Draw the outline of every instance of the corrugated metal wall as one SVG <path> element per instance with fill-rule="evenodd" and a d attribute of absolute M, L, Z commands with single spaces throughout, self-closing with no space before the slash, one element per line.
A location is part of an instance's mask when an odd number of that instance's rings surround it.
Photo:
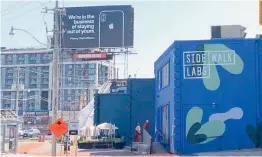
<path fill-rule="evenodd" d="M 130 137 L 134 135 L 134 130 L 138 121 L 142 127 L 145 121 L 149 120 L 150 124 L 151 124 L 149 133 L 154 137 L 154 130 L 155 118 L 154 120 L 155 101 L 154 94 L 155 96 L 154 87 L 154 79 L 127 79 L 127 94 L 122 93 L 98 94 L 95 95 L 95 100 L 94 123 L 99 124 L 104 122 L 108 122 L 115 123 L 118 128 L 121 135 L 126 137 L 126 138 L 130 139 Z M 131 110 L 130 108 L 131 105 Z"/>
<path fill-rule="evenodd" d="M 176 153 L 182 154 L 200 152 L 228 150 L 248 148 L 254 148 L 255 144 L 250 136 L 250 126 L 256 127 L 257 120 L 261 118 L 261 73 L 261 40 L 249 39 L 219 39 L 215 40 L 191 41 L 179 41 L 174 43 L 155 63 L 155 75 L 157 79 L 160 73 L 157 71 L 162 68 L 166 63 L 170 62 L 170 85 L 162 89 L 157 89 L 156 94 L 156 103 L 157 123 L 158 129 L 161 132 L 162 121 L 161 112 L 157 112 L 162 105 L 168 103 L 170 112 L 175 113 L 169 115 L 169 138 L 168 145 L 174 148 Z M 158 79 L 155 84 L 158 85 Z M 172 51 L 173 47 L 175 51 Z"/>
<path fill-rule="evenodd" d="M 94 119 L 94 123 L 97 125 L 106 122 L 114 124 L 120 129 L 118 129 L 121 136 L 129 136 L 129 131 L 125 128 L 128 128 L 127 124 L 129 124 L 129 114 L 128 116 L 129 111 L 128 104 L 128 98 L 126 94 L 99 94 L 95 95 L 95 106 Z"/>
<path fill-rule="evenodd" d="M 131 110 L 132 123 L 131 128 L 133 134 L 137 123 L 137 122 L 141 123 L 141 128 L 147 119 L 148 121 L 149 119 L 150 127 L 149 133 L 154 137 L 155 117 L 154 118 L 155 102 L 155 89 L 154 87 L 155 79 L 128 79 L 128 84 L 127 89 L 128 89 L 127 93 L 129 97 L 129 101 L 130 101 L 132 107 Z"/>

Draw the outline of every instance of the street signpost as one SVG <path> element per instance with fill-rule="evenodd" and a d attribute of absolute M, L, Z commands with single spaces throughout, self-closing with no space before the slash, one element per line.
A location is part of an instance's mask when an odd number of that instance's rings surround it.
<path fill-rule="evenodd" d="M 79 124 L 78 120 L 70 120 L 69 123 L 69 135 L 78 135 L 78 122 Z"/>
<path fill-rule="evenodd" d="M 54 134 L 56 138 L 59 138 L 63 135 L 68 131 L 68 127 L 66 123 L 60 118 L 58 119 L 53 123 L 50 125 L 49 130 Z"/>

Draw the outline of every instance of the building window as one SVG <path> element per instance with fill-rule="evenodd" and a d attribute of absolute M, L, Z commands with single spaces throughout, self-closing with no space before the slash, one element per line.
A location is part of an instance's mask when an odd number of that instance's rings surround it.
<path fill-rule="evenodd" d="M 95 76 L 93 75 L 89 75 L 89 81 L 94 81 L 95 80 Z"/>
<path fill-rule="evenodd" d="M 95 73 L 95 69 L 89 69 L 89 73 L 90 75 L 94 75 Z"/>
<path fill-rule="evenodd" d="M 95 68 L 95 64 L 89 64 L 89 68 Z"/>
<path fill-rule="evenodd" d="M 168 139 L 168 105 L 164 105 L 163 107 L 162 105 L 162 134 L 166 137 L 164 138 Z"/>
<path fill-rule="evenodd" d="M 158 70 L 157 74 L 158 72 L 157 76 L 159 77 L 157 78 L 158 84 L 158 88 L 160 91 L 161 87 L 161 70 Z"/>
<path fill-rule="evenodd" d="M 169 63 L 165 64 L 162 68 L 162 72 L 161 75 L 162 75 L 161 79 L 161 83 L 162 87 L 163 88 L 169 85 Z"/>

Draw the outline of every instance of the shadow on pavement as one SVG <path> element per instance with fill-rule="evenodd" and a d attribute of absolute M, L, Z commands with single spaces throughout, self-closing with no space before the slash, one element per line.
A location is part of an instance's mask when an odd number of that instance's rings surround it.
<path fill-rule="evenodd" d="M 131 152 L 128 150 L 124 150 L 108 149 L 89 149 L 87 150 L 80 150 L 77 152 L 89 152 L 90 154 L 90 156 L 133 156 L 138 154 Z"/>

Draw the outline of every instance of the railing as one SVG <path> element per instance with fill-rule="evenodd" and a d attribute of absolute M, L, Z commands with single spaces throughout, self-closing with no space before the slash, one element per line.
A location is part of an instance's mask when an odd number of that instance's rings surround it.
<path fill-rule="evenodd" d="M 168 148 L 169 141 L 162 133 L 157 130 L 156 133 L 156 135 L 155 135 L 157 139 L 158 142 L 163 146 L 164 146 L 164 147 L 168 152 L 169 150 L 169 146 Z"/>
<path fill-rule="evenodd" d="M 143 129 L 142 136 L 142 140 L 143 144 L 148 145 L 150 149 L 150 154 L 152 154 L 152 137 L 148 132 L 147 130 Z"/>
<path fill-rule="evenodd" d="M 162 142 L 167 143 L 168 143 L 168 139 L 160 132 L 157 130 L 156 132 L 156 136 L 158 140 L 158 141 L 162 143 Z"/>

